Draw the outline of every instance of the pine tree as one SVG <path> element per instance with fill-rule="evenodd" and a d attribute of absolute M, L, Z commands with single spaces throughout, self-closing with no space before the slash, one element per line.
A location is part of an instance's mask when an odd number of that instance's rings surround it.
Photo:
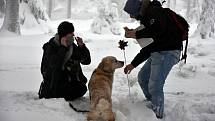
<path fill-rule="evenodd" d="M 99 34 L 101 34 L 105 29 L 109 29 L 113 34 L 118 35 L 120 34 L 120 29 L 118 21 L 118 13 L 117 4 L 115 3 L 111 3 L 110 0 L 98 0 L 100 1 L 95 1 L 95 2 L 97 6 L 97 12 L 98 14 L 95 18 L 91 26 L 92 33 L 93 32 Z"/>
<path fill-rule="evenodd" d="M 28 2 L 27 2 L 29 7 L 30 7 L 32 13 L 36 19 L 39 24 L 38 18 L 39 19 L 46 21 L 49 19 L 49 18 L 45 10 L 45 8 L 42 1 L 40 0 L 28 0 Z"/>

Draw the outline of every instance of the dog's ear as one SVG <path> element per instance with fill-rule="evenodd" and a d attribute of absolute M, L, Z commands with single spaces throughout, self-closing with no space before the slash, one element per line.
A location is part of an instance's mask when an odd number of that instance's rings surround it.
<path fill-rule="evenodd" d="M 99 64 L 98 68 L 106 72 L 110 72 L 110 73 L 114 71 L 111 64 L 109 63 L 108 62 L 108 61 L 103 59 L 101 63 Z"/>

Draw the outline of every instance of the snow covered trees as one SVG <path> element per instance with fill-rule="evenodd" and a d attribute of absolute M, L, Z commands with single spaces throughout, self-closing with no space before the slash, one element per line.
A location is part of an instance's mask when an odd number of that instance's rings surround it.
<path fill-rule="evenodd" d="M 5 30 L 19 34 L 20 34 L 20 30 L 19 17 L 19 0 L 6 0 L 6 8 L 4 20 L 3 24 L 1 29 L 4 30 Z"/>
<path fill-rule="evenodd" d="M 196 35 L 194 36 L 201 36 L 202 39 L 205 39 L 209 37 L 214 37 L 215 35 L 215 1 L 213 0 L 191 0 L 177 1 L 177 3 L 176 4 L 176 0 L 167 0 L 167 7 L 174 8 L 174 9 L 172 10 L 177 10 L 177 12 L 181 13 L 185 16 L 186 20 L 190 23 L 198 23 L 197 28 L 194 34 Z M 182 6 L 186 6 L 187 7 L 182 10 L 179 10 L 175 9 L 180 2 L 182 3 Z M 185 10 L 186 12 L 183 11 Z M 175 3 L 172 3 L 173 2 Z"/>
<path fill-rule="evenodd" d="M 198 22 L 199 21 L 200 11 L 199 0 L 188 0 L 187 2 L 187 6 L 186 17 L 189 22 Z"/>
<path fill-rule="evenodd" d="M 20 27 L 30 28 L 34 28 L 36 25 L 43 24 L 42 26 L 43 30 L 45 25 L 46 26 L 44 21 L 50 20 L 49 19 L 47 13 L 45 12 L 45 8 L 41 0 L 6 0 L 5 11 L 4 8 L 3 10 L 4 6 L 1 6 L 0 12 L 2 15 L 3 16 L 4 14 L 4 19 L 3 24 L 1 27 L 1 31 L 8 31 L 13 32 L 19 34 L 21 34 L 21 31 Z M 4 0 L 2 0 L 1 0 L 0 4 L 3 5 L 4 5 Z"/>
<path fill-rule="evenodd" d="M 20 4 L 20 10 L 19 14 L 20 18 L 21 32 L 25 33 L 29 31 L 29 29 L 32 30 L 38 30 L 35 32 L 40 33 L 49 33 L 51 30 L 48 23 L 49 22 L 49 18 L 46 11 L 45 6 L 43 4 L 42 0 L 23 0 Z"/>
<path fill-rule="evenodd" d="M 203 0 L 202 9 L 201 15 L 200 16 L 200 20 L 198 25 L 197 32 L 198 30 L 200 34 L 202 39 L 206 39 L 206 38 L 214 36 L 215 32 L 215 1 L 213 0 Z"/>
<path fill-rule="evenodd" d="M 94 18 L 90 28 L 93 33 L 101 34 L 103 33 L 110 32 L 116 35 L 120 35 L 121 29 L 119 22 L 131 22 L 128 15 L 124 13 L 123 8 L 126 0 L 0 0 L 0 18 L 5 18 L 1 28 L 7 30 L 12 31 L 16 33 L 20 33 L 20 29 L 19 25 L 21 25 L 21 29 L 24 25 L 27 28 L 33 28 L 38 25 L 42 23 L 41 27 L 46 26 L 46 23 L 49 18 L 56 19 L 63 19 L 67 18 L 76 19 L 91 19 L 93 16 Z M 184 16 L 189 23 L 195 23 L 198 25 L 195 34 L 199 36 L 204 39 L 208 37 L 215 37 L 215 26 L 214 28 L 215 20 L 215 0 L 167 0 L 163 7 L 169 7 Z M 164 0 L 158 0 L 161 2 Z"/>
<path fill-rule="evenodd" d="M 97 6 L 97 16 L 94 20 L 91 26 L 92 33 L 93 32 L 99 34 L 103 33 L 104 32 L 108 32 L 105 30 L 109 29 L 113 34 L 118 35 L 120 34 L 120 27 L 118 21 L 118 13 L 117 4 L 109 2 L 111 1 L 109 0 L 98 0 L 100 1 L 95 1 L 95 2 Z"/>
<path fill-rule="evenodd" d="M 44 8 L 43 3 L 41 0 L 28 0 L 28 3 L 27 1 L 29 8 L 30 6 L 30 9 L 32 13 L 38 22 L 39 23 L 38 19 L 44 20 L 45 21 L 49 19 L 49 18 L 45 10 L 45 6 Z"/>

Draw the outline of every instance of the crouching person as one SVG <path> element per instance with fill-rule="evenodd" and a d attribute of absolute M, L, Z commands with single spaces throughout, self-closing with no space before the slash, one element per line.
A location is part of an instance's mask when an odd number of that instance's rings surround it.
<path fill-rule="evenodd" d="M 69 100 L 73 100 L 83 96 L 86 93 L 87 89 L 86 85 L 87 81 L 87 79 L 83 74 L 80 64 L 87 65 L 91 63 L 91 59 L 89 50 L 83 42 L 82 38 L 78 37 L 74 37 L 74 27 L 72 23 L 65 21 L 58 26 L 58 33 L 46 43 L 43 46 L 43 51 L 44 49 L 41 65 L 41 71 L 43 78 L 43 80 L 40 86 L 39 93 L 39 98 L 47 98 L 45 99 L 52 98 L 63 98 L 68 101 Z M 77 44 L 75 44 L 74 40 L 75 40 Z"/>

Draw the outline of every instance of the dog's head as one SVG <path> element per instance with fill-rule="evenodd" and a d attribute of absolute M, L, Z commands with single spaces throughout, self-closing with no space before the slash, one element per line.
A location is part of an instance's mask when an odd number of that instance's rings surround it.
<path fill-rule="evenodd" d="M 103 58 L 101 63 L 99 64 L 98 68 L 106 72 L 114 72 L 115 70 L 115 69 L 123 67 L 124 63 L 123 61 L 120 61 L 115 58 L 116 57 L 110 56 L 105 57 Z"/>

